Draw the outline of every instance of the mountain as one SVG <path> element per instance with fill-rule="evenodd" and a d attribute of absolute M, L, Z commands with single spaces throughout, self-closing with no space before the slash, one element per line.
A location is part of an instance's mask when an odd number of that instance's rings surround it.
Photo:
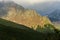
<path fill-rule="evenodd" d="M 28 8 L 36 10 L 38 13 L 44 16 L 49 14 L 55 10 L 58 9 L 60 9 L 60 1 L 46 1 L 48 2 L 43 2 L 37 3 L 30 5 L 29 5 L 24 8 Z M 24 5 L 23 4 L 23 6 L 24 6 Z"/>
<path fill-rule="evenodd" d="M 26 40 L 24 39 L 29 40 L 33 40 L 31 39 L 35 40 L 39 39 L 37 38 L 41 39 L 39 35 L 41 35 L 39 32 L 35 31 L 34 30 L 29 28 L 26 26 L 12 22 L 7 20 L 3 19 L 0 18 L 0 40 Z M 43 35 L 42 34 L 42 36 L 43 36 Z"/>
<path fill-rule="evenodd" d="M 50 21 L 49 18 L 47 16 L 41 16 L 41 15 L 39 15 L 35 10 L 26 9 L 20 5 L 17 4 L 13 2 L 6 2 L 6 3 L 4 3 L 5 6 L 0 6 L 4 8 L 1 8 L 2 9 L 1 12 L 3 12 L 3 10 L 5 11 L 3 14 L 5 14 L 5 15 L 1 16 L 1 18 L 8 20 L 21 24 L 28 26 L 30 28 L 34 27 L 34 29 L 36 29 L 37 25 L 44 26 L 45 24 L 51 24 L 51 22 Z M 1 4 L 3 5 L 3 2 Z M 7 13 L 5 14 L 5 12 Z M 8 10 L 6 11 L 6 10 Z"/>
<path fill-rule="evenodd" d="M 2 27 L 3 28 L 9 28 L 7 29 L 12 28 L 19 29 L 29 31 L 29 30 L 32 31 L 34 30 L 29 28 L 28 27 L 21 24 L 13 23 L 15 22 L 10 21 L 0 18 L 0 29 Z M 4 26 L 5 26 L 6 27 L 4 27 Z"/>
<path fill-rule="evenodd" d="M 24 7 L 21 6 L 11 1 L 5 2 L 1 1 L 3 2 L 0 2 L 0 16 L 6 16 L 7 12 L 12 9 L 16 9 L 16 11 L 20 10 L 18 11 L 23 10 L 24 10 Z"/>
<path fill-rule="evenodd" d="M 55 10 L 49 14 L 48 15 L 49 18 L 56 28 L 60 29 L 60 9 L 57 9 Z"/>
<path fill-rule="evenodd" d="M 60 38 L 60 36 L 59 36 L 60 34 L 59 33 L 48 33 L 46 34 L 46 33 L 41 33 L 41 32 L 38 32 L 32 29 L 28 28 L 27 26 L 24 26 L 24 25 L 19 24 L 0 18 L 0 40 L 37 40 L 38 39 L 38 40 L 45 40 L 46 39 L 48 40 L 50 39 L 50 40 L 58 40 Z M 57 31 L 57 32 L 60 32 L 60 31 Z M 45 28 L 44 30 L 46 30 Z M 48 38 L 50 38 L 48 39 Z M 48 31 L 48 30 L 47 31 Z M 55 31 L 54 31 L 55 32 Z M 48 35 L 49 34 L 49 35 Z M 47 36 L 46 36 L 47 35 Z M 58 35 L 58 36 L 57 35 Z M 52 36 L 52 37 L 51 37 Z"/>
<path fill-rule="evenodd" d="M 60 21 L 60 10 L 58 9 L 55 10 L 51 13 L 48 15 L 49 19 L 53 22 L 57 22 Z"/>

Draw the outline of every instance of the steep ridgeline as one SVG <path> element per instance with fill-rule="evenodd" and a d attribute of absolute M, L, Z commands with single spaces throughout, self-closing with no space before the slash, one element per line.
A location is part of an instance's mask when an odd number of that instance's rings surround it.
<path fill-rule="evenodd" d="M 7 2 L 7 3 L 4 3 L 5 6 L 3 6 L 3 8 L 0 7 L 2 9 L 1 11 L 3 10 L 6 11 L 6 15 L 5 12 L 4 13 L 5 15 L 4 16 L 1 16 L 1 18 L 8 20 L 21 24 L 25 25 L 31 28 L 34 27 L 35 30 L 37 25 L 43 26 L 44 24 L 51 24 L 50 20 L 46 16 L 41 16 L 41 15 L 39 15 L 35 10 L 30 10 L 30 9 L 24 9 L 25 8 L 13 2 Z M 4 5 L 1 3 L 1 4 Z M 6 11 L 7 10 L 7 11 Z"/>

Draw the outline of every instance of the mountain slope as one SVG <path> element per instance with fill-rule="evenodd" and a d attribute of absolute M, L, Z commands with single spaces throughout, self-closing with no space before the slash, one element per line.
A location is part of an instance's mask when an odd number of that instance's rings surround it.
<path fill-rule="evenodd" d="M 0 40 L 26 40 L 24 39 L 29 40 L 33 40 L 31 39 L 35 40 L 39 37 L 37 36 L 41 34 L 40 33 L 36 31 L 34 31 L 34 30 L 27 27 L 23 25 L 19 24 L 17 24 L 13 22 L 3 19 L 0 18 Z M 41 39 L 40 37 L 39 39 Z"/>
<path fill-rule="evenodd" d="M 56 28 L 60 29 L 60 9 L 57 9 L 55 10 L 47 16 L 49 17 L 49 18 Z"/>
<path fill-rule="evenodd" d="M 7 20 L 0 18 L 0 25 L 5 25 L 6 27 L 9 26 L 7 27 L 18 28 L 24 30 L 29 30 L 31 29 L 21 24 L 18 24 Z"/>
<path fill-rule="evenodd" d="M 16 12 L 22 10 L 24 10 L 24 7 L 21 6 L 11 1 L 12 2 L 9 1 L 7 2 L 0 2 L 0 18 L 2 16 L 6 16 L 9 10 L 13 9 L 14 10 L 15 8 Z"/>
<path fill-rule="evenodd" d="M 48 17 L 42 16 L 38 14 L 35 10 L 26 9 L 21 6 L 13 2 L 11 3 L 11 2 L 7 2 L 7 3 L 5 3 L 5 6 L 3 6 L 3 8 L 0 8 L 3 9 L 4 11 L 6 12 L 6 14 L 4 13 L 5 15 L 4 16 L 1 16 L 1 18 L 8 20 L 21 24 L 25 25 L 29 27 L 32 28 L 32 26 L 35 27 L 34 29 L 36 29 L 37 25 L 44 26 L 45 24 L 51 24 L 50 20 L 48 19 Z M 5 11 L 7 9 L 8 11 Z M 6 6 L 6 7 L 5 6 Z M 3 8 L 4 8 L 4 9 Z"/>
<path fill-rule="evenodd" d="M 38 39 L 38 40 L 44 40 L 46 39 L 49 40 L 50 39 L 50 40 L 58 40 L 60 38 L 60 36 L 59 36 L 60 34 L 58 35 L 58 33 L 48 33 L 46 34 L 46 33 L 41 33 L 41 32 L 38 32 L 33 30 L 29 28 L 26 26 L 19 24 L 3 19 L 0 18 L 0 40 L 37 40 Z M 50 34 L 48 35 L 48 34 Z M 53 36 L 51 37 L 51 36 Z M 48 38 L 50 38 L 48 39 Z M 58 35 L 58 36 L 57 35 Z M 51 39 L 52 38 L 52 39 Z"/>
<path fill-rule="evenodd" d="M 12 12 L 14 11 L 10 12 L 9 13 L 6 17 L 3 17 L 3 18 L 17 23 L 22 24 L 23 24 L 30 27 L 31 28 L 33 26 L 37 26 L 38 25 L 43 26 L 45 24 L 49 24 L 50 23 L 51 24 L 50 20 L 46 17 L 41 16 L 38 14 L 33 10 L 26 10 L 23 14 L 22 12 L 15 15 L 16 12 L 14 12 L 14 15 Z M 11 12 L 13 14 L 10 15 Z M 22 13 L 22 14 L 21 15 L 21 13 Z"/>
<path fill-rule="evenodd" d="M 54 22 L 60 21 L 60 10 L 58 9 L 56 9 L 56 10 L 49 14 L 48 16 L 51 21 Z"/>

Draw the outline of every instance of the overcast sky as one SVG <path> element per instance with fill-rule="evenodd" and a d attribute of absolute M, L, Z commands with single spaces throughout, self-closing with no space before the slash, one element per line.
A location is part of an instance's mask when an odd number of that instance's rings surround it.
<path fill-rule="evenodd" d="M 36 3 L 38 3 L 50 1 L 60 1 L 60 0 L 12 0 L 15 1 L 17 3 L 18 3 L 23 6 L 24 6 L 24 7 L 32 4 L 32 5 Z"/>
<path fill-rule="evenodd" d="M 60 0 L 8 0 L 9 1 L 14 1 L 19 4 L 23 6 L 27 6 L 32 4 L 44 2 L 51 1 L 60 1 Z M 6 0 L 4 0 L 6 1 L 8 1 Z M 0 0 L 0 1 L 1 1 L 2 0 Z"/>
<path fill-rule="evenodd" d="M 26 3 L 30 3 L 30 4 L 42 2 L 51 1 L 60 1 L 60 0 L 13 0 L 13 1 L 22 3 L 22 2 Z"/>
<path fill-rule="evenodd" d="M 32 4 L 41 2 L 52 1 L 60 1 L 60 0 L 13 0 L 14 1 L 18 3 L 27 3 Z M 8 0 L 10 1 L 12 1 L 10 0 Z M 1 1 L 2 0 L 0 0 L 0 1 Z M 7 0 L 5 0 L 5 1 L 6 1 Z"/>

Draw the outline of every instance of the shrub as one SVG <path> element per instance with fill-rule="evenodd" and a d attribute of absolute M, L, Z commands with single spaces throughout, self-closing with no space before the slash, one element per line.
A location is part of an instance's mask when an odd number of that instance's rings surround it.
<path fill-rule="evenodd" d="M 39 32 L 46 33 L 54 33 L 55 32 L 54 29 L 55 29 L 53 25 L 49 24 L 45 24 L 43 28 L 42 29 L 40 25 L 37 25 L 37 29 L 35 29 Z"/>

